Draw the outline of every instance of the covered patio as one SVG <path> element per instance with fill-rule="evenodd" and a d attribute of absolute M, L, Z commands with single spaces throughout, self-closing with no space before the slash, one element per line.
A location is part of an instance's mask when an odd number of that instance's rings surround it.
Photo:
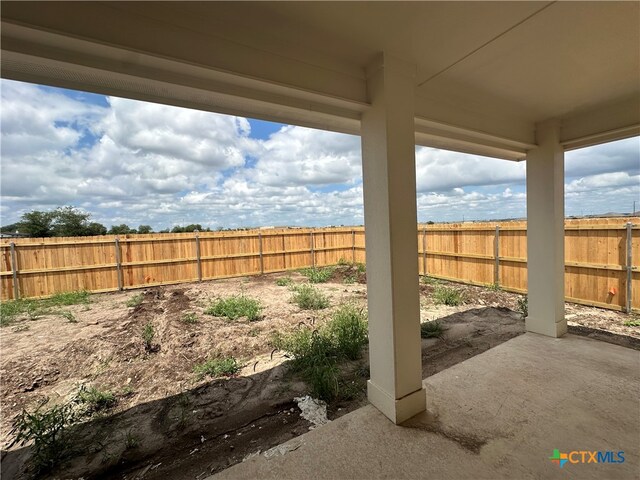
<path fill-rule="evenodd" d="M 640 5 L 636 2 L 359 2 L 348 3 L 260 2 L 6 2 L 2 3 L 2 77 L 24 81 L 356 134 L 362 137 L 371 377 L 367 386 L 371 406 L 303 437 L 304 445 L 280 459 L 252 461 L 223 473 L 227 477 L 425 477 L 548 477 L 556 472 L 548 459 L 554 449 L 628 451 L 624 465 L 574 465 L 580 476 L 632 478 L 638 464 L 638 352 L 568 336 L 564 310 L 564 151 L 640 134 Z M 528 259 L 529 333 L 422 382 L 418 285 L 415 144 L 527 162 Z M 394 427 L 417 415 L 418 429 Z"/>

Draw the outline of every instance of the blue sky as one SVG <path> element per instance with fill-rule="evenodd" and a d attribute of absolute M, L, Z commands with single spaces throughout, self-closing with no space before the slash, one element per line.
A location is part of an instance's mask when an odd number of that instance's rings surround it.
<path fill-rule="evenodd" d="M 94 220 L 109 226 L 124 223 L 134 226 L 150 223 L 156 230 L 189 223 L 228 228 L 274 225 L 350 225 L 363 223 L 360 137 L 223 115 L 2 80 L 1 157 L 1 224 L 13 223 L 31 209 L 46 210 L 69 204 L 91 213 Z M 416 147 L 416 163 L 419 221 L 451 221 L 525 217 L 526 211 L 525 164 L 426 148 Z M 571 152 L 566 154 L 566 214 L 573 215 L 631 211 L 634 200 L 640 201 L 640 140 L 636 138 Z"/>

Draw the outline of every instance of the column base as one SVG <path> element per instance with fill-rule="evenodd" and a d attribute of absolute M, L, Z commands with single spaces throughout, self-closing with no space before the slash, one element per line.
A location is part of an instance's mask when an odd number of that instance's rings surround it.
<path fill-rule="evenodd" d="M 424 387 L 407 395 L 400 399 L 395 399 L 369 379 L 367 386 L 368 400 L 389 419 L 396 424 L 401 423 L 410 418 L 426 410 L 426 391 Z"/>
<path fill-rule="evenodd" d="M 550 322 L 546 319 L 535 318 L 527 317 L 525 320 L 526 331 L 551 337 L 558 338 L 567 333 L 567 321 L 564 319 L 558 322 Z"/>

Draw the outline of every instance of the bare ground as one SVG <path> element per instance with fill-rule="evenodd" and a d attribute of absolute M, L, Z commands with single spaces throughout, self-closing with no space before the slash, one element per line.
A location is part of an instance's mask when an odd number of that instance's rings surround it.
<path fill-rule="evenodd" d="M 60 472 L 67 478 L 200 478 L 229 466 L 258 451 L 264 451 L 306 431 L 311 425 L 302 418 L 292 398 L 308 392 L 305 384 L 288 372 L 282 353 L 273 353 L 269 340 L 273 333 L 291 331 L 301 324 L 314 325 L 322 323 L 341 302 L 366 303 L 365 278 L 351 267 L 340 267 L 328 283 L 318 285 L 331 299 L 332 308 L 317 312 L 303 311 L 291 303 L 288 288 L 276 286 L 275 279 L 290 275 L 295 282 L 305 281 L 299 273 L 269 275 L 154 288 L 143 291 L 93 295 L 91 305 L 71 307 L 78 323 L 71 323 L 59 316 L 43 317 L 34 321 L 23 319 L 11 326 L 0 329 L 2 356 L 0 363 L 2 417 L 0 423 L 0 441 L 3 445 L 2 470 L 3 478 L 22 478 L 29 449 L 15 447 L 6 452 L 12 419 L 24 408 L 69 400 L 81 385 L 91 385 L 116 393 L 118 403 L 109 413 L 75 427 L 78 450 Z M 451 285 L 465 292 L 466 304 L 455 307 L 435 305 L 432 298 L 434 285 L 421 285 L 421 320 L 438 319 L 444 325 L 443 337 L 423 340 L 423 377 L 432 375 L 524 332 L 524 320 L 515 310 L 520 295 L 463 285 Z M 625 339 L 640 340 L 640 328 L 623 325 L 630 317 L 620 313 L 567 304 L 567 317 L 577 332 L 624 344 Z M 202 313 L 214 298 L 242 293 L 262 300 L 264 317 L 254 323 L 243 319 L 232 322 Z M 329 407 L 330 419 L 364 405 L 368 363 L 366 353 L 361 361 L 344 367 L 353 388 L 347 398 L 342 398 Z M 236 378 L 198 380 L 193 371 L 194 366 L 215 355 L 238 357 L 244 366 Z M 149 323 L 153 324 L 158 352 L 145 352 L 141 331 Z M 126 307 L 127 300 L 142 293 L 142 301 L 137 307 Z M 193 311 L 198 323 L 184 323 L 184 316 Z M 612 337 L 607 331 L 626 336 Z"/>

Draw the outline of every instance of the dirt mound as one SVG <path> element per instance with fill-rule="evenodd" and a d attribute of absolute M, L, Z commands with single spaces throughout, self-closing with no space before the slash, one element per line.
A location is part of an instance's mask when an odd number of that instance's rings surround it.
<path fill-rule="evenodd" d="M 329 280 L 329 282 L 336 283 L 366 284 L 366 272 L 363 266 L 356 264 L 350 265 L 339 265 L 335 267 Z"/>

